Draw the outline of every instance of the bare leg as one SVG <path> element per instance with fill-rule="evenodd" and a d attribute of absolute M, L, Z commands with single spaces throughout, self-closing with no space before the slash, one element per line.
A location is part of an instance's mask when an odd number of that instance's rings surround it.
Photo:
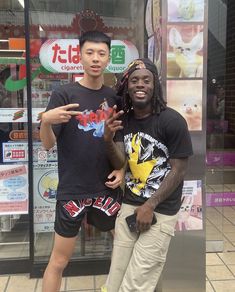
<path fill-rule="evenodd" d="M 61 282 L 62 278 L 62 274 L 70 259 L 74 250 L 75 245 L 77 237 L 67 238 L 61 236 L 56 233 L 55 232 L 54 244 L 51 256 L 48 264 L 46 269 L 44 273 L 43 279 L 42 292 L 56 292 L 60 291 Z"/>

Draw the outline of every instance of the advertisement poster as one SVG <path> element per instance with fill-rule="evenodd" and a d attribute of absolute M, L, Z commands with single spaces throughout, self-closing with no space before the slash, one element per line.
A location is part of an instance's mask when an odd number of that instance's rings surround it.
<path fill-rule="evenodd" d="M 203 25 L 168 25 L 167 44 L 167 78 L 203 78 L 203 31 L 202 33 Z"/>
<path fill-rule="evenodd" d="M 201 181 L 199 180 L 193 180 L 191 181 L 184 181 L 182 200 L 182 204 L 179 212 L 179 216 L 178 221 L 176 225 L 176 230 L 178 231 L 191 230 L 199 230 L 203 229 L 202 210 L 202 196 Z"/>
<path fill-rule="evenodd" d="M 202 80 L 167 80 L 167 100 L 168 106 L 174 109 L 180 113 L 186 120 L 190 131 L 195 131 L 202 130 Z"/>
<path fill-rule="evenodd" d="M 204 0 L 168 0 L 168 21 L 171 22 L 202 22 L 204 19 L 204 4 L 205 6 Z"/>
<path fill-rule="evenodd" d="M 53 232 L 54 228 L 55 208 L 57 187 L 58 185 L 58 180 L 57 163 L 53 163 L 39 164 L 34 164 L 34 232 Z"/>
<path fill-rule="evenodd" d="M 28 213 L 28 176 L 27 165 L 20 165 L 0 165 L 0 215 L 26 214 Z"/>

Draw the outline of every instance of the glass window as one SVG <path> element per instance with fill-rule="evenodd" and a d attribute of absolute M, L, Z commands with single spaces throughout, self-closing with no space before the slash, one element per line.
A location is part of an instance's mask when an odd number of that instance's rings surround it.
<path fill-rule="evenodd" d="M 144 15 L 145 1 L 140 0 L 124 1 L 56 1 L 30 1 L 30 24 L 32 72 L 32 110 L 33 116 L 38 117 L 45 109 L 51 96 L 51 92 L 60 85 L 76 81 L 82 76 L 82 72 L 71 69 L 79 58 L 76 41 L 82 32 L 96 29 L 106 33 L 117 42 L 112 44 L 111 57 L 111 64 L 104 78 L 104 83 L 112 88 L 115 84 L 118 73 L 123 71 L 125 67 L 125 62 L 129 63 L 127 57 L 144 56 L 145 46 L 145 34 Z M 35 257 L 36 261 L 45 261 L 50 254 L 53 242 L 56 187 L 58 183 L 57 166 L 57 152 L 55 147 L 47 153 L 43 149 L 40 140 L 34 140 L 34 209 Z M 110 232 L 104 233 L 90 226 L 84 221 L 78 237 L 74 258 L 99 258 L 110 257 L 112 245 L 112 236 Z M 50 70 L 48 57 L 46 41 L 50 47 L 50 39 L 56 39 L 58 51 L 52 53 L 55 60 L 53 64 L 57 69 Z M 36 133 L 39 120 L 35 119 L 32 124 Z M 66 62 L 65 66 L 56 67 L 61 61 Z M 127 51 L 127 47 L 133 48 L 133 54 Z M 62 47 L 67 41 L 68 45 L 64 51 Z M 124 40 L 129 42 L 125 44 Z"/>
<path fill-rule="evenodd" d="M 26 93 L 23 89 L 25 80 L 25 51 L 24 28 L 24 13 L 23 8 L 18 1 L 1 1 L 0 8 L 0 246 L 0 259 L 17 259 L 29 256 L 29 239 L 28 216 L 28 174 L 27 149 L 28 145 L 27 138 L 27 112 L 24 103 L 26 97 Z"/>

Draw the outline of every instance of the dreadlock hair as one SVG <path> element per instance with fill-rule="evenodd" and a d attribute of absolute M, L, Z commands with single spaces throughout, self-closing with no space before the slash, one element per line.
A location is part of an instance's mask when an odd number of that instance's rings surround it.
<path fill-rule="evenodd" d="M 125 113 L 129 113 L 132 109 L 132 102 L 128 92 L 128 80 L 130 76 L 135 70 L 142 69 L 146 69 L 152 72 L 154 79 L 154 90 L 152 100 L 152 113 L 160 114 L 160 112 L 166 109 L 166 102 L 163 97 L 162 88 L 159 78 L 158 72 L 156 67 L 154 63 L 152 63 L 149 59 L 145 58 L 141 59 L 134 60 L 132 63 L 130 63 L 128 67 L 124 73 L 121 79 L 117 84 L 116 91 L 117 89 L 117 95 L 121 96 L 123 99 L 123 109 Z"/>

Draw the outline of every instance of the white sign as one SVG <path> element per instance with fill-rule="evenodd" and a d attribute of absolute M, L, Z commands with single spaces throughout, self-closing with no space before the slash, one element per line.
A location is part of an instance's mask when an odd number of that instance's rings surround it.
<path fill-rule="evenodd" d="M 10 122 L 15 123 L 28 122 L 27 113 L 27 109 L 25 108 L 1 108 L 0 111 L 0 122 Z M 38 123 L 40 122 L 42 113 L 45 111 L 45 108 L 32 108 L 32 119 L 33 123 Z"/>
<path fill-rule="evenodd" d="M 83 67 L 80 61 L 80 47 L 78 39 L 49 39 L 41 46 L 39 54 L 40 61 L 43 67 L 47 69 L 48 71 L 53 72 L 79 73 L 83 72 Z M 132 43 L 128 41 L 112 40 L 111 45 L 111 51 L 110 53 L 111 57 L 109 65 L 107 67 L 107 72 L 116 73 L 122 73 L 133 60 L 139 58 L 138 50 Z"/>

